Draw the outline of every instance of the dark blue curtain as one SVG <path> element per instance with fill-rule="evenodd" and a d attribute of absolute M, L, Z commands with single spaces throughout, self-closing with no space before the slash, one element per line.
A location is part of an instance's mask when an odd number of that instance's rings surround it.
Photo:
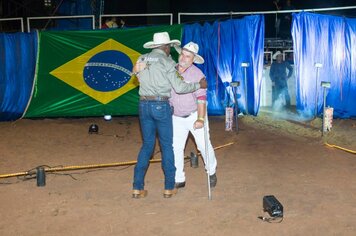
<path fill-rule="evenodd" d="M 0 59 L 1 57 L 0 66 L 0 121 L 19 119 L 21 117 L 27 105 L 31 92 L 34 79 L 35 70 L 37 53 L 37 32 L 32 33 L 1 34 L 0 35 Z"/>
<path fill-rule="evenodd" d="M 294 50 L 295 70 L 297 87 L 296 96 L 297 110 L 303 115 L 312 117 L 321 114 L 323 109 L 323 89 L 320 84 L 324 81 L 331 83 L 331 88 L 327 90 L 326 105 L 334 108 L 334 117 L 347 118 L 356 116 L 356 20 L 340 17 L 307 13 L 303 12 L 298 14 L 293 14 L 293 25 L 292 32 L 294 43 Z M 318 63 L 322 64 L 321 68 L 315 67 Z"/>
<path fill-rule="evenodd" d="M 263 65 L 264 33 L 264 17 L 260 15 L 254 16 L 248 16 L 241 19 L 230 20 L 222 22 L 217 21 L 212 24 L 206 23 L 203 26 L 199 24 L 185 25 L 182 40 L 182 46 L 191 41 L 200 45 L 199 54 L 204 57 L 205 63 L 201 65 L 196 65 L 203 71 L 207 78 L 208 82 L 208 113 L 214 115 L 221 115 L 225 113 L 225 106 L 231 106 L 234 102 L 234 95 L 229 82 L 239 81 L 240 85 L 237 90 L 238 106 L 240 110 L 250 114 L 257 115 L 259 108 L 261 84 L 262 79 Z M 246 69 L 246 79 L 247 83 L 245 85 L 245 73 L 241 63 L 247 63 L 250 65 Z M 246 98 L 248 103 L 246 108 Z M 245 91 L 247 89 L 247 98 Z"/>

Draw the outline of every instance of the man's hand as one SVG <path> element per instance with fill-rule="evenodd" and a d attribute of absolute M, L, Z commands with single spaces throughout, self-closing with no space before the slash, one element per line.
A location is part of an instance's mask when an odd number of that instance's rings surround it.
<path fill-rule="evenodd" d="M 198 119 L 198 120 L 195 121 L 193 127 L 195 129 L 199 129 L 204 127 L 204 121 Z"/>
<path fill-rule="evenodd" d="M 205 77 L 203 78 L 199 81 L 200 87 L 200 88 L 204 89 L 207 88 L 207 82 Z"/>
<path fill-rule="evenodd" d="M 140 72 L 146 68 L 146 63 L 141 61 L 137 61 L 135 65 L 134 64 L 133 73 L 136 74 Z"/>

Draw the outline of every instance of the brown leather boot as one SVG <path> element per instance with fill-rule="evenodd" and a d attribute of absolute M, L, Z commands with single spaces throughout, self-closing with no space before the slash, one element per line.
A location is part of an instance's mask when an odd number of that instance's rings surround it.
<path fill-rule="evenodd" d="M 142 198 L 146 197 L 148 192 L 146 191 L 148 190 L 135 190 L 135 188 L 132 192 L 132 198 L 137 198 L 135 199 Z"/>
<path fill-rule="evenodd" d="M 163 193 L 164 198 L 170 198 L 177 193 L 177 188 L 173 188 L 175 189 L 169 190 L 165 189 Z"/>

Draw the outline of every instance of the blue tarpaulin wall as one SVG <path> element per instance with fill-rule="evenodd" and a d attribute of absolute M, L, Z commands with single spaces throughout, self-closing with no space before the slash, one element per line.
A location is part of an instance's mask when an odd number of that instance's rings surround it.
<path fill-rule="evenodd" d="M 320 85 L 322 81 L 331 82 L 331 88 L 327 90 L 326 105 L 334 108 L 334 117 L 347 118 L 356 116 L 356 19 L 308 13 L 303 12 L 298 14 L 293 14 L 293 21 L 292 32 L 294 43 L 294 50 L 295 70 L 297 85 L 296 97 L 297 109 L 301 114 L 310 116 L 319 115 L 323 112 L 323 89 Z M 322 67 L 317 70 L 316 63 L 321 63 Z"/>
<path fill-rule="evenodd" d="M 335 116 L 342 118 L 356 117 L 356 20 L 331 16 L 307 13 L 293 14 L 293 26 L 292 33 L 294 41 L 294 56 L 297 85 L 296 98 L 298 111 L 304 115 L 313 114 L 316 107 L 318 114 L 321 114 L 323 97 L 320 82 L 325 81 L 331 82 L 331 87 L 328 91 L 327 100 L 327 105 L 333 107 Z M 185 25 L 182 40 L 183 45 L 191 40 L 197 42 L 201 47 L 199 52 L 205 59 L 206 63 L 200 66 L 207 77 L 209 86 L 208 90 L 209 114 L 218 115 L 224 114 L 224 107 L 233 105 L 234 97 L 230 85 L 230 81 L 239 81 L 238 96 L 239 109 L 246 111 L 246 100 L 245 91 L 247 89 L 248 113 L 257 115 L 259 107 L 262 74 L 263 52 L 264 22 L 263 16 L 249 16 L 239 20 L 229 20 L 224 22 L 206 23 L 202 26 L 198 24 Z M 33 85 L 36 63 L 37 47 L 37 33 L 18 33 L 16 34 L 0 34 L 0 120 L 14 120 L 22 116 L 28 102 Z M 246 71 L 247 85 L 245 89 L 244 74 L 244 70 L 241 66 L 241 62 L 248 62 L 249 66 Z M 323 67 L 319 69 L 318 81 L 316 78 L 316 72 L 315 63 L 322 63 Z"/>
<path fill-rule="evenodd" d="M 0 120 L 14 120 L 21 117 L 25 109 L 31 94 L 34 78 L 37 53 L 37 32 L 32 33 L 1 34 L 0 35 L 0 59 Z"/>
<path fill-rule="evenodd" d="M 199 66 L 207 77 L 208 83 L 208 114 L 221 115 L 225 113 L 225 107 L 230 106 L 234 101 L 234 95 L 229 83 L 239 81 L 240 85 L 237 90 L 238 96 L 238 105 L 240 110 L 249 114 L 257 115 L 259 107 L 263 65 L 264 35 L 264 17 L 260 15 L 255 16 L 248 16 L 241 19 L 230 20 L 222 22 L 206 23 L 203 26 L 199 24 L 185 25 L 183 34 L 182 43 L 184 45 L 190 41 L 196 42 L 200 47 L 199 54 L 205 58 L 205 63 Z M 247 84 L 245 84 L 245 73 L 241 63 L 249 63 L 246 72 Z M 247 94 L 247 104 L 246 102 L 246 93 Z M 248 108 L 247 112 L 246 103 Z"/>

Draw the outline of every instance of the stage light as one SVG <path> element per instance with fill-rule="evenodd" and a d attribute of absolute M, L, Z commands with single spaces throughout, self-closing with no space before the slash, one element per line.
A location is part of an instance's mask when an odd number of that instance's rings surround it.
<path fill-rule="evenodd" d="M 109 121 L 113 118 L 112 117 L 111 115 L 105 115 L 104 118 L 104 120 Z"/>
<path fill-rule="evenodd" d="M 330 88 L 331 87 L 331 83 L 329 82 L 322 81 L 321 84 L 322 87 L 325 88 Z"/>
<path fill-rule="evenodd" d="M 41 166 L 36 168 L 36 174 L 37 186 L 40 187 L 45 186 L 46 184 L 46 177 L 44 168 Z"/>
<path fill-rule="evenodd" d="M 89 127 L 89 132 L 88 130 L 89 134 L 94 134 L 92 133 L 97 134 L 98 134 L 99 127 L 97 127 L 99 126 L 95 124 L 91 124 Z"/>
<path fill-rule="evenodd" d="M 198 156 L 193 152 L 191 152 L 190 157 L 190 164 L 192 168 L 198 168 L 199 166 Z"/>
<path fill-rule="evenodd" d="M 317 68 L 322 68 L 323 66 L 323 64 L 321 63 L 316 63 L 313 65 Z"/>

